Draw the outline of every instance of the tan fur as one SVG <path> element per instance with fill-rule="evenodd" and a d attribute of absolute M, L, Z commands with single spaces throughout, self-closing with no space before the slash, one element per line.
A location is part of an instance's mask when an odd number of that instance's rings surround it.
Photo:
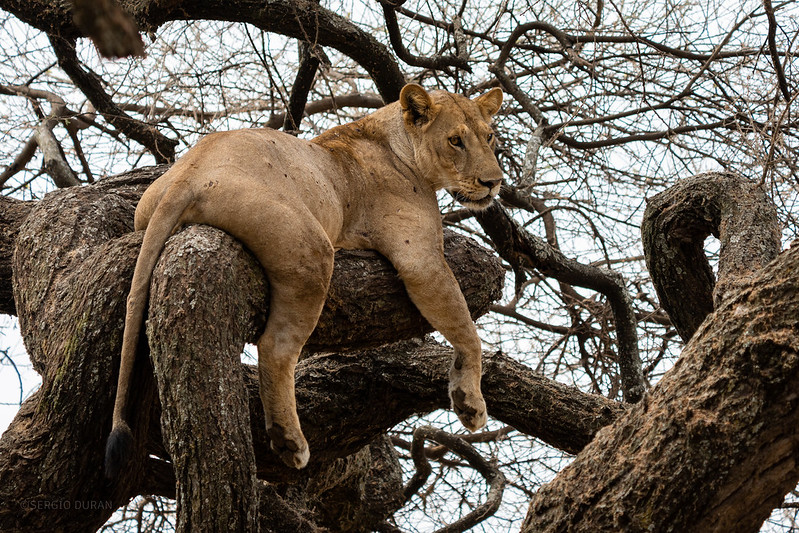
<path fill-rule="evenodd" d="M 303 468 L 310 455 L 295 409 L 294 370 L 301 349 L 315 327 L 325 299 L 333 267 L 334 249 L 376 249 L 394 264 L 419 311 L 455 348 L 449 390 L 455 411 L 468 429 L 477 430 L 486 423 L 486 409 L 480 390 L 481 368 L 481 343 L 458 285 L 443 257 L 442 231 L 435 190 L 448 188 L 462 204 L 477 208 L 486 207 L 499 190 L 502 175 L 493 152 L 491 117 L 500 107 L 503 93 L 497 88 L 473 100 L 446 92 L 427 92 L 418 85 L 407 85 L 399 100 L 356 122 L 331 129 L 310 142 L 265 128 L 209 134 L 145 191 L 135 213 L 135 230 L 146 230 L 129 295 L 117 396 L 114 410 L 113 429 L 129 431 L 124 419 L 131 373 L 152 271 L 167 238 L 183 224 L 200 223 L 222 228 L 245 244 L 260 260 L 271 287 L 270 313 L 266 327 L 257 343 L 260 392 L 273 449 L 288 466 Z"/>

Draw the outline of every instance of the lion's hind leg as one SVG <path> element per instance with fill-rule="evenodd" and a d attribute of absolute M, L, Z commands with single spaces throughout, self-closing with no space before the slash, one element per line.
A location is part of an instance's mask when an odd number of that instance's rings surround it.
<path fill-rule="evenodd" d="M 280 247 L 286 251 L 282 254 L 276 253 L 276 246 L 250 247 L 266 271 L 270 286 L 270 309 L 265 330 L 257 342 L 259 378 L 259 390 L 266 418 L 266 426 L 272 449 L 289 466 L 302 469 L 309 460 L 309 447 L 301 430 L 296 408 L 294 371 L 302 348 L 316 326 L 326 298 L 333 267 L 334 250 L 322 228 L 312 223 L 306 225 L 295 223 L 294 228 L 273 229 L 273 235 L 279 235 Z"/>

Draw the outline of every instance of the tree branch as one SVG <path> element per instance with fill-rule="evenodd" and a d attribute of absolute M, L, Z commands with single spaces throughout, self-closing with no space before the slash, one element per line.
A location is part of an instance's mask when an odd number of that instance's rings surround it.
<path fill-rule="evenodd" d="M 458 68 L 472 73 L 472 69 L 465 56 L 439 55 L 430 58 L 417 56 L 410 53 L 405 47 L 402 41 L 401 31 L 398 22 L 395 9 L 396 7 L 385 1 L 381 1 L 386 27 L 392 47 L 399 58 L 406 63 L 410 65 L 433 70 L 446 70 L 452 67 Z"/>
<path fill-rule="evenodd" d="M 505 477 L 496 465 L 487 461 L 465 440 L 460 437 L 429 426 L 424 426 L 414 429 L 411 450 L 412 458 L 417 471 L 403 490 L 406 501 L 419 489 L 423 486 L 432 470 L 426 455 L 424 446 L 425 440 L 433 440 L 464 459 L 485 478 L 489 486 L 488 494 L 485 502 L 476 507 L 463 517 L 445 527 L 438 529 L 435 533 L 458 533 L 468 530 L 494 514 L 501 504 L 505 481 Z"/>
<path fill-rule="evenodd" d="M 641 227 L 643 245 L 648 268 L 660 301 L 683 340 L 687 341 L 705 319 L 726 297 L 729 292 L 777 256 L 780 245 L 780 231 L 775 207 L 760 186 L 736 174 L 708 173 L 683 180 L 666 191 L 648 199 Z M 721 241 L 717 284 L 704 252 L 704 241 L 711 233 Z"/>
<path fill-rule="evenodd" d="M 788 86 L 783 67 L 779 57 L 779 53 L 776 42 L 776 33 L 778 27 L 771 0 L 763 0 L 764 9 L 768 19 L 769 26 L 767 39 L 769 47 L 769 50 L 777 77 L 779 87 L 786 102 L 791 102 L 791 95 Z"/>
<path fill-rule="evenodd" d="M 34 136 L 37 144 L 42 152 L 44 168 L 57 187 L 62 188 L 80 185 L 80 182 L 66 160 L 63 150 L 54 135 L 52 129 L 56 125 L 54 120 L 44 119 L 36 128 Z"/>
<path fill-rule="evenodd" d="M 314 44 L 302 41 L 299 44 L 299 52 L 300 60 L 298 70 L 292 87 L 287 110 L 283 124 L 284 131 L 295 133 L 299 133 L 300 129 L 300 125 L 310 89 L 312 88 L 315 77 L 320 61 L 314 50 Z"/>
<path fill-rule="evenodd" d="M 618 347 L 618 360 L 625 401 L 636 402 L 644 395 L 645 387 L 637 345 L 637 324 L 630 297 L 625 287 L 623 278 L 615 272 L 586 265 L 565 257 L 560 251 L 523 230 L 496 201 L 489 209 L 475 212 L 475 217 L 497 248 L 498 253 L 518 271 L 527 266 L 561 282 L 588 288 L 601 293 L 607 297 L 615 319 Z"/>
<path fill-rule="evenodd" d="M 174 160 L 177 141 L 169 138 L 160 133 L 155 127 L 134 119 L 121 110 L 117 104 L 113 102 L 111 96 L 106 93 L 96 75 L 84 69 L 77 57 L 74 44 L 61 36 L 49 34 L 50 41 L 58 59 L 58 64 L 87 97 L 104 118 L 130 138 L 138 142 L 148 150 L 154 157 L 157 163 L 164 163 Z"/>

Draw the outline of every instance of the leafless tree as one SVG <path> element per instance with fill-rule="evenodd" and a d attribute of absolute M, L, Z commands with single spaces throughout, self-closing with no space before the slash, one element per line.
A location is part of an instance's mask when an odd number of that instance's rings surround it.
<path fill-rule="evenodd" d="M 796 520 L 798 378 L 797 247 L 778 254 L 797 234 L 796 40 L 799 35 L 799 6 L 794 2 L 579 2 L 512 0 L 478 2 L 139 0 L 1 0 L 0 125 L 0 312 L 19 317 L 29 357 L 43 381 L 0 439 L 0 530 L 245 530 L 463 531 L 468 527 L 533 531 L 788 531 Z M 269 454 L 249 367 L 230 363 L 263 323 L 265 285 L 248 255 L 231 239 L 206 227 L 183 231 L 170 242 L 174 257 L 154 281 L 149 311 L 150 358 L 142 351 L 137 426 L 139 459 L 127 480 L 109 488 L 102 480 L 100 455 L 109 426 L 124 297 L 141 237 L 132 232 L 132 210 L 144 187 L 206 132 L 243 127 L 272 127 L 309 137 L 393 100 L 407 81 L 474 95 L 499 85 L 507 95 L 496 126 L 505 181 L 498 203 L 480 214 L 461 208 L 448 196 L 439 197 L 445 225 L 493 250 L 490 255 L 454 234 L 448 241 L 449 258 L 474 306 L 486 344 L 484 386 L 492 421 L 485 433 L 460 435 L 445 408 L 446 353 L 427 332 L 401 292 L 384 292 L 392 275 L 378 257 L 339 257 L 336 289 L 343 316 L 331 309 L 296 377 L 303 425 L 308 431 L 315 462 L 300 474 L 288 472 Z M 166 402 L 190 377 L 163 374 L 194 346 L 208 347 L 202 378 L 239 402 L 224 418 L 209 390 Z M 179 446 L 181 421 L 220 420 L 227 441 L 202 432 L 203 448 L 187 451 Z M 383 307 L 353 323 L 358 301 L 367 296 Z M 199 296 L 190 319 L 174 320 L 194 289 Z M 188 249 L 206 262 L 200 272 L 179 261 Z M 198 325 L 227 319 L 224 338 Z M 199 240 L 216 252 L 209 258 L 194 243 Z M 372 264 L 365 274 L 347 262 Z"/>

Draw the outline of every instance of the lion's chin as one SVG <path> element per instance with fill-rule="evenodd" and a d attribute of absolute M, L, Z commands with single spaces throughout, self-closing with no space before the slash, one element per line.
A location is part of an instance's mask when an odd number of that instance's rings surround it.
<path fill-rule="evenodd" d="M 476 210 L 481 210 L 490 206 L 494 198 L 490 193 L 480 198 L 474 198 L 469 196 L 458 190 L 450 190 L 451 193 L 455 199 L 457 201 L 465 207 Z"/>

